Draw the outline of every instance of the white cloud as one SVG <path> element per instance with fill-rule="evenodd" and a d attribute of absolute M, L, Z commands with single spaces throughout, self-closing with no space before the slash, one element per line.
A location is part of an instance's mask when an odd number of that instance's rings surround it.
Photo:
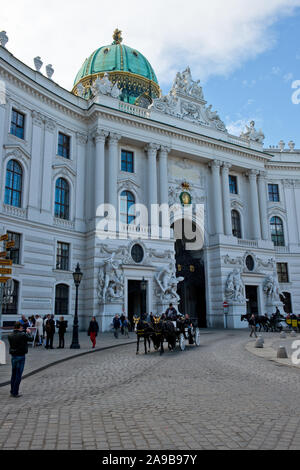
<path fill-rule="evenodd" d="M 1 5 L 1 20 L 0 29 L 6 30 L 10 40 L 7 47 L 13 54 L 32 67 L 32 58 L 40 54 L 45 64 L 52 63 L 55 69 L 54 80 L 67 88 L 71 88 L 75 76 L 86 57 L 98 47 L 111 43 L 113 30 L 117 27 L 123 31 L 124 43 L 136 48 L 150 60 L 162 85 L 169 84 L 178 70 L 190 65 L 195 78 L 205 79 L 213 74 L 228 75 L 247 60 L 253 58 L 274 45 L 276 40 L 271 26 L 284 16 L 292 14 L 295 8 L 300 6 L 300 0 L 223 0 L 211 0 L 207 2 L 196 0 L 153 0 L 149 2 L 134 0 L 107 2 L 92 0 L 85 3 L 80 0 L 25 0 L 15 0 Z"/>

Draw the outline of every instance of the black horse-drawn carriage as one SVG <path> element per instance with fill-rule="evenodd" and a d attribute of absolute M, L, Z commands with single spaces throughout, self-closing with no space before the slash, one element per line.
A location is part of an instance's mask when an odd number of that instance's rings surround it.
<path fill-rule="evenodd" d="M 293 329 L 297 329 L 300 325 L 300 320 L 297 320 L 296 315 L 295 318 L 286 318 L 278 311 L 269 317 L 266 315 L 258 316 L 260 315 L 255 315 L 256 325 L 260 333 L 263 329 L 263 331 L 268 332 L 268 331 L 273 332 L 281 332 L 284 328 Z M 249 321 L 251 317 L 251 314 L 241 315 L 241 321 Z"/>
<path fill-rule="evenodd" d="M 144 339 L 145 354 L 147 354 L 147 344 L 150 352 L 150 346 L 152 340 L 155 350 L 160 350 L 160 354 L 164 354 L 164 342 L 168 342 L 168 347 L 170 351 L 174 351 L 178 343 L 181 352 L 185 350 L 187 342 L 191 345 L 194 344 L 198 347 L 200 344 L 200 329 L 193 324 L 193 322 L 187 322 L 185 318 L 178 316 L 175 322 L 159 316 L 155 316 L 150 323 L 138 317 L 134 317 L 133 319 L 135 326 L 135 331 L 137 335 L 137 354 L 139 354 L 139 345 L 142 338 Z"/>

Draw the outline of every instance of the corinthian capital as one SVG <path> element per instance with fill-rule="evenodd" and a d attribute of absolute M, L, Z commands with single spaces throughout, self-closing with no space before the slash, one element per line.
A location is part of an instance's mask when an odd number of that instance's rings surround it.
<path fill-rule="evenodd" d="M 87 134 L 80 133 L 76 133 L 77 143 L 82 144 L 80 145 L 85 145 L 87 143 L 88 139 L 88 138 Z"/>
<path fill-rule="evenodd" d="M 114 144 L 114 145 L 118 144 L 118 143 L 122 137 L 120 134 L 116 133 L 110 133 L 109 138 L 109 142 L 110 144 Z"/>
<path fill-rule="evenodd" d="M 218 160 L 214 160 L 207 165 L 212 169 L 216 170 L 217 169 L 219 170 L 222 165 L 222 162 Z"/>
<path fill-rule="evenodd" d="M 152 142 L 146 145 L 144 150 L 149 154 L 152 153 L 157 153 L 157 152 L 160 147 L 160 145 L 156 143 Z"/>
<path fill-rule="evenodd" d="M 160 153 L 161 155 L 165 155 L 167 156 L 171 151 L 171 147 L 167 146 L 160 146 Z"/>
<path fill-rule="evenodd" d="M 223 162 L 222 169 L 223 172 L 229 172 L 229 171 L 232 167 L 232 165 L 231 164 L 227 162 Z"/>
<path fill-rule="evenodd" d="M 256 180 L 259 173 L 259 171 L 254 169 L 251 170 L 246 173 L 246 176 L 250 177 L 248 178 L 251 179 Z"/>
<path fill-rule="evenodd" d="M 44 120 L 45 119 L 43 115 L 41 113 L 34 111 L 32 111 L 32 118 L 33 124 L 40 126 L 43 126 Z"/>
<path fill-rule="evenodd" d="M 108 131 L 102 130 L 104 129 L 97 128 L 93 134 L 93 138 L 94 138 L 96 143 L 99 142 L 105 142 L 106 138 L 109 134 Z"/>

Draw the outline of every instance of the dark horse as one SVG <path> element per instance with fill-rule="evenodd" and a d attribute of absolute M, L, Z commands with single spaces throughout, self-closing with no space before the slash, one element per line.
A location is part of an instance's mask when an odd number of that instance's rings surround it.
<path fill-rule="evenodd" d="M 176 344 L 176 330 L 174 324 L 170 321 L 164 321 L 159 317 L 154 317 L 153 322 L 153 333 L 151 336 L 155 349 L 158 350 L 160 349 L 160 355 L 164 354 L 164 348 L 163 344 L 165 340 L 168 342 L 168 347 L 170 351 L 174 351 Z"/>
<path fill-rule="evenodd" d="M 267 318 L 268 317 L 255 315 L 255 320 L 257 325 L 259 325 L 259 331 L 260 333 L 263 327 L 264 332 L 265 330 L 267 333 L 270 327 L 270 320 Z M 241 315 L 241 321 L 248 321 L 248 324 L 252 314 Z"/>
<path fill-rule="evenodd" d="M 137 350 L 136 354 L 138 355 L 139 354 L 139 350 L 140 338 L 144 338 L 145 355 L 146 354 L 148 353 L 147 348 L 147 342 L 149 347 L 149 352 L 150 350 L 150 337 L 153 333 L 153 327 L 147 322 L 143 320 L 139 317 L 135 317 L 133 318 L 134 326 L 134 331 L 136 332 L 137 336 Z"/>

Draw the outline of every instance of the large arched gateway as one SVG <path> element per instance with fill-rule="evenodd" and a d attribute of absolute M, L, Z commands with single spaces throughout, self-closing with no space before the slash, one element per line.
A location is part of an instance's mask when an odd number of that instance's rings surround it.
<path fill-rule="evenodd" d="M 177 292 L 180 297 L 180 302 L 178 308 L 181 314 L 189 314 L 192 319 L 198 322 L 199 327 L 203 328 L 207 328 L 206 307 L 205 268 L 204 261 L 203 236 L 202 229 L 193 222 L 181 220 L 177 220 L 173 226 L 175 239 L 176 273 L 177 277 L 184 277 L 184 281 L 179 283 Z M 197 243 L 197 249 L 191 250 L 193 243 Z M 194 239 L 191 233 L 191 229 L 194 235 Z"/>

